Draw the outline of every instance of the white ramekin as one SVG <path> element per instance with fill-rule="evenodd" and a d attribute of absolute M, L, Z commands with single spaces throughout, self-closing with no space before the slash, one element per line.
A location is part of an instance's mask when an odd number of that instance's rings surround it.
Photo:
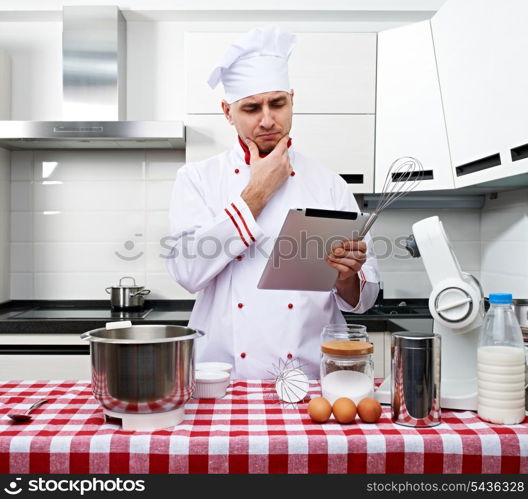
<path fill-rule="evenodd" d="M 233 367 L 231 364 L 223 362 L 201 362 L 197 363 L 195 368 L 197 372 L 198 371 L 217 372 L 223 372 L 231 373 Z"/>
<path fill-rule="evenodd" d="M 229 373 L 220 371 L 195 371 L 195 389 L 193 393 L 193 398 L 201 399 L 202 398 L 221 398 L 225 396 L 227 388 L 230 382 L 230 377 Z"/>

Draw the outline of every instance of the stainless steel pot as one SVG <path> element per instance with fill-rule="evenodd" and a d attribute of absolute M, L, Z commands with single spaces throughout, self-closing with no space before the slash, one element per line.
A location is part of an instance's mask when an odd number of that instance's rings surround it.
<path fill-rule="evenodd" d="M 513 299 L 513 308 L 519 322 L 520 326 L 524 328 L 528 328 L 528 299 Z"/>
<path fill-rule="evenodd" d="M 144 304 L 144 296 L 148 295 L 151 291 L 141 286 L 136 285 L 135 278 L 128 276 L 120 278 L 118 286 L 110 286 L 105 289 L 108 294 L 110 294 L 111 306 L 113 310 L 138 310 L 142 308 Z M 126 279 L 131 279 L 134 284 L 131 286 L 122 285 L 122 281 Z"/>
<path fill-rule="evenodd" d="M 120 413 L 149 414 L 171 411 L 180 407 L 188 401 L 194 389 L 194 340 L 204 335 L 201 331 L 182 326 L 162 325 L 138 325 L 125 328 L 107 330 L 103 328 L 92 330 L 82 334 L 81 338 L 90 341 L 90 347 L 92 378 L 92 389 L 95 397 L 105 409 Z"/>

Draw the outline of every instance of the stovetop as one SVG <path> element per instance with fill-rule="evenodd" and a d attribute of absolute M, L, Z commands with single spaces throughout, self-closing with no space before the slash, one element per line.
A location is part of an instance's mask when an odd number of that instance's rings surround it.
<path fill-rule="evenodd" d="M 127 312 L 123 311 L 114 311 L 109 308 L 56 308 L 36 307 L 29 310 L 26 310 L 12 316 L 10 318 L 19 319 L 87 319 L 144 319 L 152 310 L 152 308 L 136 311 Z"/>

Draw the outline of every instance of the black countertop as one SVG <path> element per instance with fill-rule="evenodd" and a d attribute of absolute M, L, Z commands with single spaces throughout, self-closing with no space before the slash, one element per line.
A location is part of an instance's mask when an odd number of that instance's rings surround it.
<path fill-rule="evenodd" d="M 148 324 L 187 325 L 195 300 L 146 300 L 144 308 L 139 312 L 112 312 L 108 300 L 14 300 L 0 304 L 0 334 L 54 334 L 67 333 L 80 334 L 88 330 L 104 327 L 107 321 L 131 320 L 133 324 Z M 432 329 L 432 319 L 429 312 L 426 299 L 409 299 L 405 300 L 385 299 L 363 314 L 344 313 L 345 319 L 350 323 L 367 325 L 368 331 L 398 331 L 406 328 L 405 323 L 410 319 L 429 319 Z M 411 320 L 408 327 L 413 327 Z M 426 321 L 419 324 L 430 324 Z"/>

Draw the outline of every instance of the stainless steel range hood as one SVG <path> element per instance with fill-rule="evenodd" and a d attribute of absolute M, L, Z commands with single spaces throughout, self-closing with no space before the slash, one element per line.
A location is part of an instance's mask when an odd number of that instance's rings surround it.
<path fill-rule="evenodd" d="M 185 145 L 185 127 L 182 121 L 126 121 L 126 21 L 117 6 L 63 6 L 63 103 L 62 116 L 66 121 L 0 121 L 0 147 L 12 150 L 32 149 L 183 149 Z"/>

